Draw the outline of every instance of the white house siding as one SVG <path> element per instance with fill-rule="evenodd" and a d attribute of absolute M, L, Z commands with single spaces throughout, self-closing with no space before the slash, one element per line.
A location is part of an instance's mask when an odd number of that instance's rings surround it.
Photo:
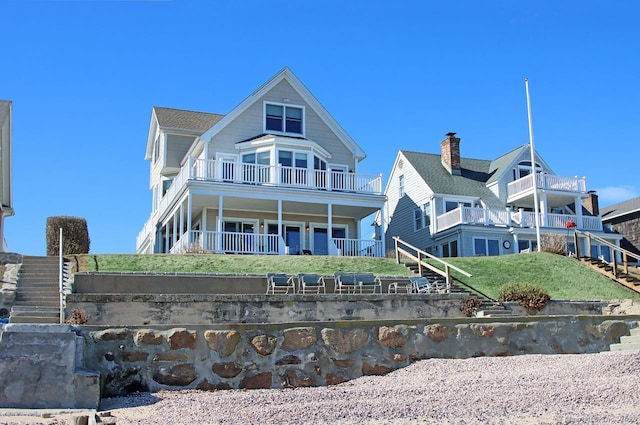
<path fill-rule="evenodd" d="M 474 238 L 495 239 L 499 240 L 499 249 L 500 255 L 515 253 L 514 248 L 513 237 L 509 234 L 505 232 L 496 231 L 496 229 L 489 230 L 489 229 L 483 231 L 482 227 L 475 230 L 472 228 L 467 227 L 464 231 L 460 233 L 460 238 L 458 246 L 459 256 L 469 257 L 475 255 L 474 248 Z M 510 249 L 505 249 L 503 245 L 504 241 L 509 241 L 511 245 Z M 441 244 L 440 240 L 438 243 Z"/>
<path fill-rule="evenodd" d="M 209 158 L 215 158 L 215 152 L 232 153 L 237 153 L 236 142 L 247 140 L 264 132 L 264 102 L 283 103 L 283 99 L 288 99 L 287 104 L 305 107 L 305 116 L 304 121 L 306 138 L 314 141 L 331 153 L 332 157 L 327 162 L 331 164 L 342 164 L 348 166 L 350 170 L 354 170 L 355 164 L 353 154 L 288 83 L 283 80 L 270 91 L 244 111 L 240 116 L 230 123 L 213 138 L 209 153 Z"/>
<path fill-rule="evenodd" d="M 166 167 L 179 168 L 182 160 L 195 139 L 193 136 L 188 136 L 172 134 L 166 134 L 167 141 L 166 146 L 167 147 L 165 165 Z"/>
<path fill-rule="evenodd" d="M 397 159 L 387 185 L 387 204 L 388 208 L 386 212 L 387 228 L 385 233 L 387 249 L 391 249 L 395 245 L 391 237 L 402 235 L 403 240 L 419 248 L 424 248 L 429 242 L 431 238 L 429 227 L 416 231 L 414 221 L 414 209 L 430 200 L 431 193 L 422 179 L 401 153 Z M 399 176 L 404 175 L 404 188 L 405 196 L 400 198 Z M 404 161 L 402 169 L 397 166 L 400 160 Z M 432 216 L 432 223 L 436 218 Z"/>

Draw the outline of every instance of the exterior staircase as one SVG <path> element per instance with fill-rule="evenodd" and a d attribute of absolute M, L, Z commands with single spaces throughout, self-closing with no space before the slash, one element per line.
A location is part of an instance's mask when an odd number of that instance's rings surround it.
<path fill-rule="evenodd" d="M 627 272 L 624 271 L 624 267 L 619 263 L 616 271 L 611 264 L 600 259 L 588 257 L 581 257 L 580 261 L 592 269 L 613 280 L 625 287 L 637 293 L 640 293 L 640 270 L 629 267 Z"/>
<path fill-rule="evenodd" d="M 508 316 L 512 314 L 511 310 L 506 308 L 504 305 L 487 297 L 478 295 L 478 298 L 481 302 L 480 306 L 476 309 L 475 317 L 499 317 Z M 426 277 L 431 282 L 444 282 L 444 278 L 440 275 L 426 268 L 423 268 L 422 277 Z M 450 289 L 450 293 L 454 293 L 472 295 L 471 291 L 462 287 L 462 286 L 451 282 Z M 419 275 L 419 267 L 417 262 L 406 262 L 405 266 L 411 270 L 415 275 Z"/>
<path fill-rule="evenodd" d="M 626 336 L 622 336 L 620 339 L 620 343 L 610 345 L 610 351 L 640 351 L 640 328 L 637 327 L 630 330 L 630 335 Z"/>
<path fill-rule="evenodd" d="M 60 320 L 59 268 L 59 259 L 55 257 L 24 256 L 17 284 L 16 296 L 10 314 L 9 323 L 40 323 L 57 324 Z"/>

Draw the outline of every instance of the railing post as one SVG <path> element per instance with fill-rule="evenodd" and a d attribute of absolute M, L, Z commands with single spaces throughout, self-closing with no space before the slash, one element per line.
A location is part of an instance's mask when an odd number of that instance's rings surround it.
<path fill-rule="evenodd" d="M 423 274 L 423 270 L 422 257 L 422 253 L 420 252 L 418 252 L 418 262 L 419 274 L 422 278 Z"/>
<path fill-rule="evenodd" d="M 587 251 L 588 257 L 591 257 L 591 235 L 587 233 Z"/>
<path fill-rule="evenodd" d="M 613 273 L 614 277 L 618 278 L 617 267 L 617 262 L 616 255 L 615 251 L 611 250 L 613 251 L 612 259 L 613 263 Z"/>
<path fill-rule="evenodd" d="M 580 257 L 580 253 L 579 240 L 577 231 L 574 230 L 574 243 L 576 254 L 576 258 L 579 259 Z"/>
<path fill-rule="evenodd" d="M 59 233 L 59 291 L 60 313 L 59 317 L 60 319 L 60 324 L 64 323 L 65 316 L 64 311 L 64 302 L 65 300 L 63 290 L 63 230 L 60 226 Z"/>
<path fill-rule="evenodd" d="M 451 284 L 451 271 L 449 265 L 445 265 L 446 279 L 446 286 L 447 290 L 450 290 Z"/>
<path fill-rule="evenodd" d="M 396 260 L 397 264 L 400 264 L 400 259 L 398 245 L 398 241 L 397 237 L 394 238 L 395 244 L 395 252 Z"/>
<path fill-rule="evenodd" d="M 628 258 L 626 252 L 623 252 L 622 259 L 623 259 L 624 271 L 625 274 L 628 274 Z M 614 251 L 614 258 L 615 256 L 615 249 Z"/>

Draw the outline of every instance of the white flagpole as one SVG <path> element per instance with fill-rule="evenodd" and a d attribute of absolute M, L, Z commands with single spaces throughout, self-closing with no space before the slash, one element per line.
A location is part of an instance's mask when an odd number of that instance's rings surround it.
<path fill-rule="evenodd" d="M 531 162 L 532 172 L 531 174 L 533 182 L 534 204 L 534 220 L 536 232 L 537 250 L 539 252 L 541 251 L 540 238 L 540 227 L 539 210 L 537 188 L 536 163 L 535 158 L 534 139 L 533 135 L 532 120 L 530 100 L 528 78 L 525 78 L 528 117 L 530 145 Z"/>

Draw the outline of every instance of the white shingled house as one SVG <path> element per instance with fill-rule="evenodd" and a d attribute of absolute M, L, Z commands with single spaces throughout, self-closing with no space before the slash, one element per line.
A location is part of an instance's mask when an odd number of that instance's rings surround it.
<path fill-rule="evenodd" d="M 358 170 L 359 163 L 366 157 L 365 153 L 293 73 L 286 67 L 225 115 L 157 107 L 153 108 L 145 155 L 150 165 L 149 187 L 153 194 L 150 216 L 137 237 L 137 253 L 179 253 L 200 251 L 218 253 L 264 254 L 361 255 L 384 256 L 384 240 L 374 240 L 360 233 L 360 220 L 374 213 L 381 214 L 385 199 L 382 188 L 382 176 L 362 174 Z"/>

